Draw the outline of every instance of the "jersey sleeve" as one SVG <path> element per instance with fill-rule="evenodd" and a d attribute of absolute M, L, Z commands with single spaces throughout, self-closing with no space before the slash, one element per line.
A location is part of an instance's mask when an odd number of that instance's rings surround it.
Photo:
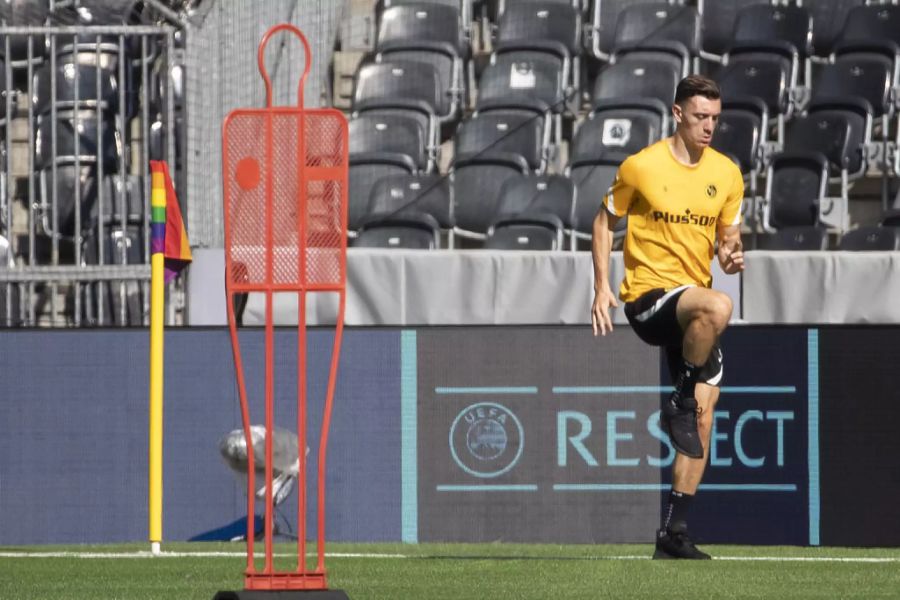
<path fill-rule="evenodd" d="M 744 191 L 743 177 L 739 170 L 735 168 L 733 182 L 731 186 L 730 192 L 726 199 L 719 216 L 719 222 L 724 226 L 733 226 L 741 224 L 742 216 L 742 206 Z"/>
<path fill-rule="evenodd" d="M 603 198 L 603 206 L 612 214 L 621 217 L 626 215 L 636 195 L 636 180 L 637 176 L 634 166 L 634 162 L 630 157 L 620 165 L 613 183 Z"/>

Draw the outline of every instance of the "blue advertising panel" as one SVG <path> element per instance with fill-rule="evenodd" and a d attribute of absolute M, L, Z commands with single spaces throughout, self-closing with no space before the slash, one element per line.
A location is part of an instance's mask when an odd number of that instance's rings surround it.
<path fill-rule="evenodd" d="M 707 542 L 763 544 L 805 544 L 810 543 L 808 513 L 810 494 L 809 486 L 808 423 L 809 406 L 807 356 L 808 336 L 806 329 L 793 328 L 729 328 L 723 337 L 724 371 L 720 399 L 716 408 L 707 470 L 692 510 L 691 527 Z"/>
<path fill-rule="evenodd" d="M 659 521 L 660 503 L 668 493 L 674 451 L 659 425 L 659 402 L 671 388 L 660 351 L 642 343 L 625 327 L 604 338 L 593 338 L 585 328 L 515 328 L 418 330 L 417 335 L 418 385 L 418 536 L 421 541 L 644 542 L 651 540 Z M 716 412 L 709 468 L 693 512 L 691 527 L 707 542 L 808 544 L 807 330 L 733 329 L 724 340 L 726 371 L 721 400 Z"/>
<path fill-rule="evenodd" d="M 6 331 L 0 338 L 0 382 L 0 544 L 73 543 L 139 541 L 147 538 L 148 340 L 147 331 Z M 229 335 L 222 329 L 183 329 L 166 333 L 163 525 L 163 540 L 226 539 L 245 531 L 246 504 L 245 483 L 227 467 L 219 453 L 218 441 L 241 423 Z M 400 538 L 399 334 L 395 331 L 370 329 L 345 332 L 329 444 L 326 532 L 329 540 L 384 541 Z M 296 330 L 280 330 L 276 336 L 276 423 L 296 432 Z M 310 447 L 317 448 L 321 406 L 334 334 L 327 329 L 309 331 L 309 367 Z M 253 423 L 262 423 L 262 376 L 263 332 L 254 328 L 241 334 Z M 296 530 L 296 488 L 277 511 L 281 531 Z M 309 528 L 314 533 L 315 477 L 311 474 Z M 310 474 L 315 473 L 317 451 L 310 451 Z"/>

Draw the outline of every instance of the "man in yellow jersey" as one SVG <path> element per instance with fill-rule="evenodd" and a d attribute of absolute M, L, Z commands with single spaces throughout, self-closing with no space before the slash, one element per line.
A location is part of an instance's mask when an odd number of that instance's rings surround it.
<path fill-rule="evenodd" d="M 721 111 L 720 92 L 714 80 L 693 74 L 678 83 L 672 112 L 676 126 L 674 134 L 625 159 L 593 223 L 593 251 L 595 286 L 592 319 L 594 334 L 604 335 L 613 328 L 609 308 L 619 306 L 609 284 L 609 261 L 613 227 L 621 217 L 628 217 L 624 249 L 625 278 L 619 292 L 627 319 L 635 332 L 644 342 L 665 348 L 675 391 L 664 403 L 659 417 L 677 452 L 673 467 L 672 488 L 657 536 L 655 558 L 680 558 L 709 559 L 709 555 L 696 548 L 687 533 L 687 511 L 704 473 L 714 410 L 723 372 L 722 354 L 717 342 L 732 316 L 732 302 L 727 295 L 711 289 L 711 262 L 715 253 L 724 272 L 735 274 L 744 269 L 740 229 L 743 178 L 733 161 L 709 146 Z"/>

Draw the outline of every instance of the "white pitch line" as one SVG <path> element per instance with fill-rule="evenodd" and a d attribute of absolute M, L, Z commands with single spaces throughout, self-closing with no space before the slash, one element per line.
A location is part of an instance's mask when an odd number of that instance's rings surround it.
<path fill-rule="evenodd" d="M 0 551 L 0 558 L 120 558 L 124 559 L 147 558 L 177 558 L 188 557 L 211 558 L 225 557 L 227 558 L 246 557 L 246 552 L 206 551 L 187 552 L 169 551 L 163 551 L 155 555 L 148 551 L 120 552 L 74 552 L 70 551 L 42 552 Z M 337 558 L 408 558 L 411 556 L 398 554 L 360 553 L 326 553 L 326 557 Z M 273 557 L 294 557 L 297 553 L 273 553 Z M 316 552 L 309 552 L 306 556 L 316 556 Z M 257 554 L 256 558 L 263 558 L 264 554 Z"/>
<path fill-rule="evenodd" d="M 712 560 L 723 561 L 768 562 L 835 562 L 858 563 L 896 563 L 900 562 L 900 557 L 792 557 L 788 556 L 784 557 L 768 556 L 714 556 Z M 633 555 L 622 555 L 618 556 L 590 557 L 600 560 L 651 560 L 651 556 Z"/>
<path fill-rule="evenodd" d="M 206 551 L 187 552 L 171 551 L 164 551 L 155 556 L 149 551 L 121 552 L 74 552 L 70 551 L 44 552 L 0 551 L 0 558 L 65 558 L 98 559 L 182 558 L 187 557 L 210 558 L 246 558 L 246 552 Z M 716 556 L 713 560 L 724 561 L 769 562 L 820 562 L 843 563 L 900 563 L 900 557 L 787 557 L 765 556 Z M 426 555 L 414 555 L 383 553 L 326 553 L 326 557 L 335 558 L 354 558 L 399 559 L 426 558 Z M 615 555 L 611 556 L 591 556 L 579 557 L 585 560 L 651 560 L 648 555 Z M 294 557 L 296 553 L 273 553 L 274 557 Z M 523 560 L 533 560 L 541 557 L 523 556 Z M 445 557 L 449 560 L 467 557 Z M 552 557 L 545 557 L 549 561 L 556 560 Z M 314 551 L 307 556 L 315 556 Z M 256 557 L 262 558 L 261 554 Z"/>

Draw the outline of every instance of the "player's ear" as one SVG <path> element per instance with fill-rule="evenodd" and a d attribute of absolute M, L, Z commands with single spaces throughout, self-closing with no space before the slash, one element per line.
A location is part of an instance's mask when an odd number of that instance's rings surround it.
<path fill-rule="evenodd" d="M 681 121 L 683 116 L 682 107 L 676 103 L 672 105 L 672 113 L 676 124 L 679 124 Z"/>

